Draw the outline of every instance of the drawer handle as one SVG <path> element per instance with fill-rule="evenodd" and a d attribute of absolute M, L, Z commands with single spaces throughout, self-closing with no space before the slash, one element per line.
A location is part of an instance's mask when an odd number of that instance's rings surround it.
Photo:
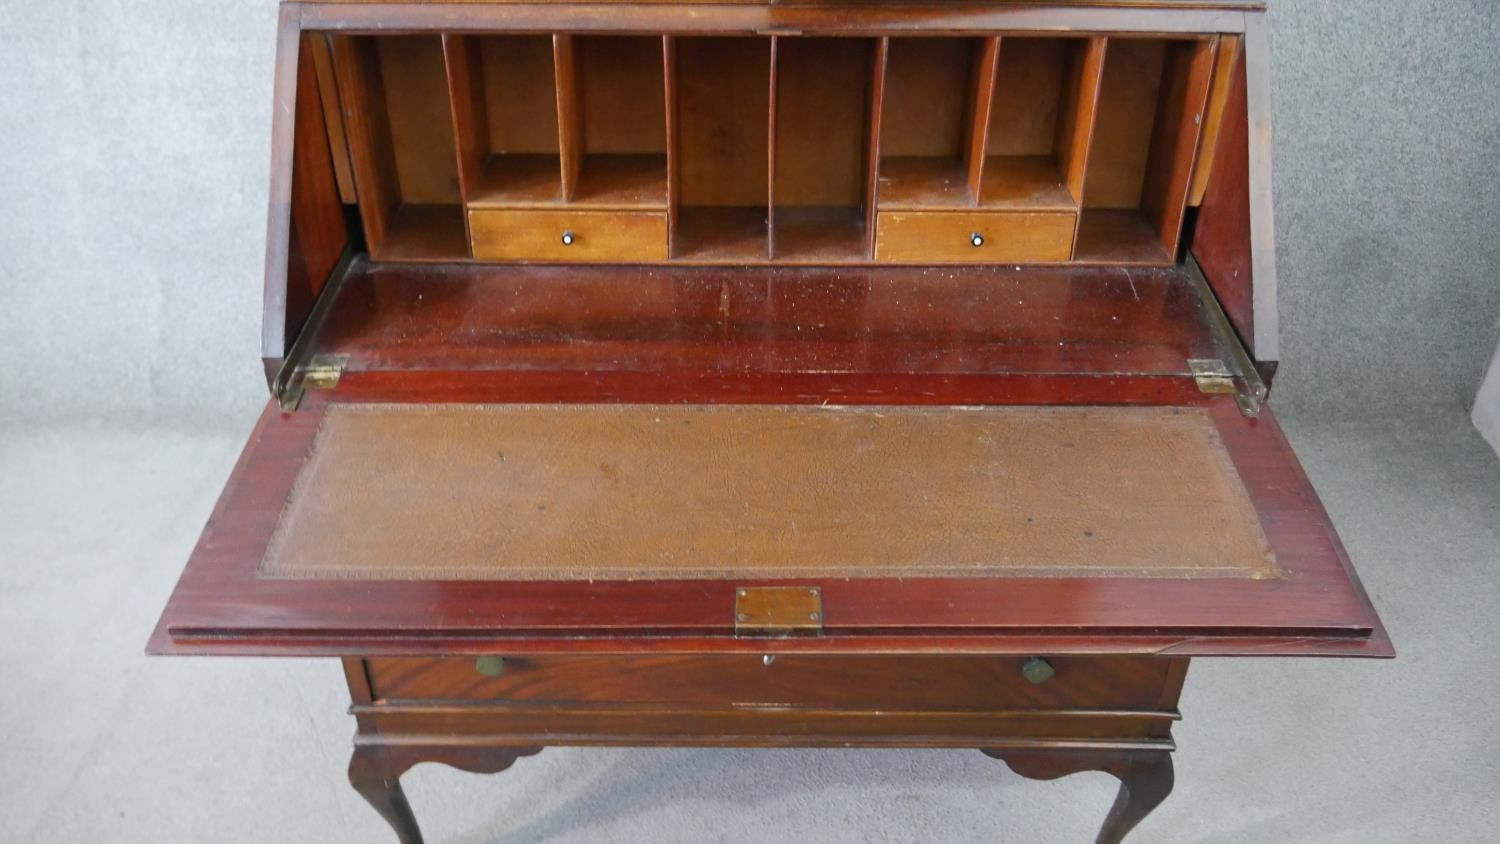
<path fill-rule="evenodd" d="M 574 233 L 569 230 L 568 231 L 564 231 L 561 237 L 561 242 L 566 246 L 570 246 L 574 243 L 575 239 Z"/>
<path fill-rule="evenodd" d="M 985 241 L 984 236 L 978 232 L 973 232 L 970 236 L 970 242 L 972 246 L 977 248 L 982 246 Z"/>
<path fill-rule="evenodd" d="M 489 677 L 499 677 L 504 673 L 505 667 L 504 659 L 499 656 L 487 655 L 477 657 L 475 664 L 476 671 L 480 674 Z"/>
<path fill-rule="evenodd" d="M 1038 657 L 1032 657 L 1021 666 L 1021 674 L 1028 681 L 1034 684 L 1043 684 L 1055 676 L 1056 672 L 1052 665 L 1046 660 Z"/>

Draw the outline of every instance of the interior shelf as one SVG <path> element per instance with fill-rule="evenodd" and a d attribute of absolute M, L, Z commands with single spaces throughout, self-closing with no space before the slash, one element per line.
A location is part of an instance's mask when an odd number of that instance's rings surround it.
<path fill-rule="evenodd" d="M 1091 209 L 1084 212 L 1080 217 L 1075 259 L 1079 263 L 1125 265 L 1160 265 L 1170 263 L 1173 257 L 1161 243 L 1157 231 L 1141 212 L 1132 209 L 1120 210 Z"/>
<path fill-rule="evenodd" d="M 462 206 L 455 204 L 403 204 L 394 209 L 388 221 L 377 257 L 393 261 L 445 261 L 467 256 L 469 251 Z"/>
<path fill-rule="evenodd" d="M 603 208 L 632 209 L 666 209 L 668 204 L 667 162 L 665 153 L 649 154 L 610 154 L 588 154 L 584 156 L 573 200 L 576 205 Z"/>
<path fill-rule="evenodd" d="M 1074 211 L 1078 210 L 1078 202 L 1069 190 L 1066 180 L 1055 159 L 1047 155 L 987 156 L 983 177 L 979 204 L 984 207 L 1023 210 L 1053 210 Z"/>
<path fill-rule="evenodd" d="M 919 210 L 927 208 L 962 207 L 971 204 L 971 195 L 966 167 L 962 159 L 955 157 L 894 156 L 881 158 L 879 172 L 878 205 L 882 210 Z"/>
<path fill-rule="evenodd" d="M 684 206 L 679 210 L 676 230 L 672 239 L 673 258 L 694 262 L 734 264 L 763 262 L 768 256 L 768 226 L 765 208 L 734 206 Z"/>
<path fill-rule="evenodd" d="M 468 186 L 467 203 L 470 207 L 522 207 L 536 205 L 556 205 L 561 199 L 560 162 L 557 155 L 510 153 L 509 154 L 487 155 L 475 181 Z"/>
<path fill-rule="evenodd" d="M 778 259 L 806 263 L 830 262 L 837 263 L 865 260 L 869 254 L 869 243 L 865 213 L 862 208 L 845 206 L 793 206 L 778 209 L 775 218 L 775 252 Z"/>

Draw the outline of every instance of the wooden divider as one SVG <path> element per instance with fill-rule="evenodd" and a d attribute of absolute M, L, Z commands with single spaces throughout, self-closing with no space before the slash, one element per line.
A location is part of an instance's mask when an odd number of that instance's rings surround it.
<path fill-rule="evenodd" d="M 339 35 L 333 40 L 335 72 L 349 112 L 350 151 L 367 243 L 375 258 L 402 261 L 432 261 L 468 256 L 464 228 L 441 39 L 437 36 L 390 36 L 376 37 Z"/>
<path fill-rule="evenodd" d="M 570 203 L 574 198 L 583 161 L 583 133 L 581 100 L 577 72 L 577 59 L 574 48 L 574 36 L 562 34 L 553 35 L 555 92 L 557 108 L 561 181 L 561 200 Z"/>
<path fill-rule="evenodd" d="M 1179 40 L 1110 39 L 1101 86 L 1101 99 L 1090 156 L 1075 260 L 1103 264 L 1165 264 L 1175 260 L 1218 43 L 1217 37 Z"/>
<path fill-rule="evenodd" d="M 966 153 L 967 182 L 971 200 L 977 200 L 981 195 L 981 186 L 987 159 L 991 119 L 1000 57 L 1001 39 L 997 36 L 983 40 L 979 56 L 974 65 L 971 101 L 972 105 L 966 117 L 968 125 L 966 132 L 969 144 Z"/>
<path fill-rule="evenodd" d="M 1058 155 L 1065 158 L 1065 179 L 1070 194 L 1078 205 L 1082 207 L 1085 191 L 1088 159 L 1095 133 L 1097 115 L 1101 93 L 1102 77 L 1108 42 L 1103 37 L 1090 38 L 1081 58 L 1075 59 L 1070 72 L 1068 90 L 1075 99 L 1064 105 L 1063 123 L 1059 128 Z"/>
<path fill-rule="evenodd" d="M 473 240 L 468 211 L 471 195 L 476 191 L 485 162 L 485 152 L 487 148 L 485 106 L 480 80 L 481 72 L 478 56 L 471 39 L 447 34 L 442 36 L 445 65 L 448 79 L 460 194 L 465 210 L 463 217 L 466 235 L 471 245 Z"/>
<path fill-rule="evenodd" d="M 679 149 L 680 123 L 677 68 L 677 37 L 666 35 L 662 36 L 665 103 L 665 144 L 668 222 L 668 255 L 676 256 L 680 250 L 679 211 L 681 204 L 681 179 L 679 173 L 680 154 Z"/>
<path fill-rule="evenodd" d="M 1151 148 L 1141 209 L 1154 230 L 1162 249 L 1175 259 L 1189 192 L 1216 59 L 1217 39 L 1174 43 L 1168 48 L 1165 76 Z"/>
<path fill-rule="evenodd" d="M 779 107 L 778 94 L 778 72 L 779 68 L 778 51 L 781 42 L 778 37 L 773 36 L 770 41 L 769 80 L 767 118 L 767 203 L 766 218 L 767 240 L 767 256 L 772 259 L 777 255 L 776 244 L 777 229 L 775 216 L 777 207 L 776 186 L 778 111 Z"/>
<path fill-rule="evenodd" d="M 880 200 L 880 174 L 882 122 L 885 98 L 887 69 L 889 61 L 890 41 L 889 37 L 882 37 L 876 43 L 870 66 L 870 116 L 866 139 L 866 190 L 867 202 L 865 218 L 866 236 L 866 255 L 874 256 L 878 205 Z"/>

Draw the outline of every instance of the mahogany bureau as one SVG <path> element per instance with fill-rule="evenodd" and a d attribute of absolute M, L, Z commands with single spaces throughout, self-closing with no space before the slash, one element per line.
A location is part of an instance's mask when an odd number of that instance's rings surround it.
<path fill-rule="evenodd" d="M 1176 707 L 1191 658 L 1247 655 L 1392 657 L 1392 646 L 1266 399 L 1279 359 L 1271 194 L 1268 43 L 1264 6 L 1238 0 L 1072 0 L 1068 2 L 388 2 L 285 2 L 280 11 L 262 352 L 272 396 L 149 643 L 150 653 L 339 657 L 357 725 L 349 779 L 406 843 L 421 839 L 398 777 L 423 760 L 494 773 L 548 745 L 937 747 L 978 749 L 1031 778 L 1106 770 L 1122 784 L 1097 840 L 1118 842 L 1169 794 Z"/>

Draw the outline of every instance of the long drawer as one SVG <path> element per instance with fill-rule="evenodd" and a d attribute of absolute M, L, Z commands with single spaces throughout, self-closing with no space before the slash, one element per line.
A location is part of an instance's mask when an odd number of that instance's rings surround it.
<path fill-rule="evenodd" d="M 479 660 L 472 657 L 432 658 L 375 658 L 365 661 L 374 698 L 389 701 L 455 701 L 536 704 L 662 704 L 711 707 L 761 705 L 846 709 L 1039 710 L 1157 710 L 1173 706 L 1186 660 L 1135 656 L 1029 658 L 956 655 L 878 656 L 720 655 L 556 655 Z"/>
<path fill-rule="evenodd" d="M 667 215 L 663 212 L 478 209 L 468 211 L 474 258 L 485 260 L 519 260 L 594 263 L 664 261 L 668 252 Z"/>
<path fill-rule="evenodd" d="M 877 215 L 876 260 L 909 263 L 1061 262 L 1071 259 L 1077 216 L 1074 212 L 1037 212 L 977 211 L 882 211 Z"/>

